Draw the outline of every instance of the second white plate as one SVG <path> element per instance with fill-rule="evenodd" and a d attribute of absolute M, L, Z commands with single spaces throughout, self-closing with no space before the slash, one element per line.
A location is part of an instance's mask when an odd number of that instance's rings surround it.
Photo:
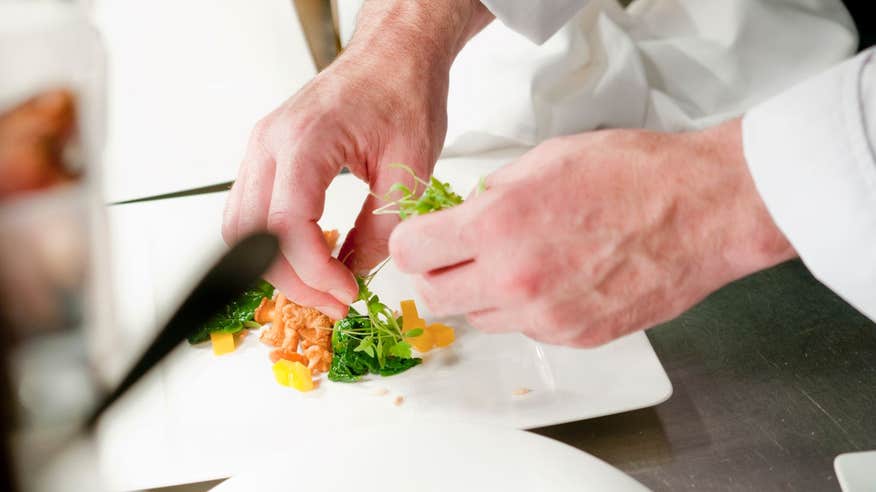
<path fill-rule="evenodd" d="M 271 457 L 251 470 L 234 477 L 214 488 L 212 492 L 274 492 L 300 490 L 383 492 L 390 490 L 416 490 L 422 492 L 464 490 L 501 490 L 505 492 L 527 492 L 545 490 L 556 492 L 610 491 L 615 492 L 646 492 L 646 488 L 618 470 L 586 453 L 547 438 L 526 432 L 487 426 L 408 421 L 390 426 L 378 426 L 351 432 L 342 446 L 329 456 L 314 457 L 304 450 L 291 446 L 288 451 Z"/>

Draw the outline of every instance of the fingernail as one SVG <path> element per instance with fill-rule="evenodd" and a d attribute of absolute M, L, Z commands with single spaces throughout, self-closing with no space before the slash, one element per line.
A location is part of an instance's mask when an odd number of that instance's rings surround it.
<path fill-rule="evenodd" d="M 343 291 L 338 289 L 330 289 L 328 292 L 340 302 L 346 305 L 352 304 L 354 300 L 354 295 Z"/>
<path fill-rule="evenodd" d="M 316 309 L 329 317 L 334 320 L 337 320 L 343 318 L 343 311 L 335 306 L 317 306 Z"/>

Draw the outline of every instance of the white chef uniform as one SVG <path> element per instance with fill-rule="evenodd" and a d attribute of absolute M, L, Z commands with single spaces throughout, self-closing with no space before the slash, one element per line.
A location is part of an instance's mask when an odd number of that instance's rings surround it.
<path fill-rule="evenodd" d="M 745 155 L 759 191 L 775 221 L 813 274 L 852 305 L 876 321 L 876 161 L 874 157 L 876 140 L 876 52 L 869 50 L 801 84 L 748 112 L 742 121 Z"/>
<path fill-rule="evenodd" d="M 468 44 L 453 65 L 448 112 L 450 117 L 446 154 L 463 153 L 497 145 L 497 140 L 532 146 L 548 137 L 607 127 L 634 127 L 673 131 L 704 127 L 742 113 L 751 106 L 853 54 L 858 39 L 852 21 L 840 0 L 637 0 L 624 10 L 616 0 L 483 0 L 501 22 L 494 22 Z M 530 39 L 509 31 L 509 26 Z"/>

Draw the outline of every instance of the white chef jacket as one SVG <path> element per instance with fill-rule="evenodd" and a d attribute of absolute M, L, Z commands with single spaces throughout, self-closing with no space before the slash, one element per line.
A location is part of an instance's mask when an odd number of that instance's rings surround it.
<path fill-rule="evenodd" d="M 608 127 L 630 127 L 672 131 L 702 128 L 741 114 L 755 104 L 853 54 L 858 42 L 854 25 L 840 0 L 635 0 L 625 9 L 615 0 L 482 0 L 501 22 L 493 22 L 464 48 L 452 67 L 448 107 L 449 127 L 444 155 L 464 154 L 507 144 L 534 145 L 549 137 Z"/>
<path fill-rule="evenodd" d="M 801 84 L 749 111 L 743 119 L 743 136 L 745 155 L 755 183 L 773 218 L 813 274 L 848 302 L 870 318 L 876 321 L 876 162 L 874 155 L 876 144 L 876 52 L 869 50 Z"/>

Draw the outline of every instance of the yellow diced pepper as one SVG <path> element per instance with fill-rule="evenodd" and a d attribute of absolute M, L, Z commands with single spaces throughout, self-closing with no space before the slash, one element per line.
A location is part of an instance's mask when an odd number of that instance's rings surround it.
<path fill-rule="evenodd" d="M 402 331 L 406 332 L 413 329 L 425 327 L 425 321 L 422 322 L 423 326 L 414 326 L 421 321 L 414 300 L 405 300 L 400 303 L 402 314 L 402 318 L 403 322 Z"/>
<path fill-rule="evenodd" d="M 291 386 L 299 391 L 304 392 L 311 391 L 314 387 L 311 370 L 306 366 L 299 362 L 292 362 L 290 377 Z"/>
<path fill-rule="evenodd" d="M 276 381 L 283 386 L 291 386 L 290 375 L 292 368 L 292 362 L 285 359 L 280 359 L 275 363 L 273 364 L 272 368 Z"/>
<path fill-rule="evenodd" d="M 223 332 L 212 332 L 210 335 L 213 351 L 215 355 L 221 355 L 232 352 L 236 349 L 234 334 Z"/>
<path fill-rule="evenodd" d="M 294 362 L 284 359 L 279 359 L 272 367 L 275 378 L 278 383 L 284 386 L 291 387 L 299 391 L 305 392 L 313 389 L 314 387 L 311 370 L 306 366 L 298 361 Z"/>
<path fill-rule="evenodd" d="M 447 347 L 455 341 L 455 332 L 452 327 L 439 323 L 433 323 L 426 329 L 431 335 L 435 345 L 438 347 Z"/>

